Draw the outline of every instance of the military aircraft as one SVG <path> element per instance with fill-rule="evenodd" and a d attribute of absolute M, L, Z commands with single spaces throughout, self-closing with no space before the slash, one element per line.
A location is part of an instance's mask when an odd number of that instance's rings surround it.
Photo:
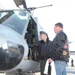
<path fill-rule="evenodd" d="M 6 75 L 23 75 L 23 74 L 25 75 L 25 73 L 31 73 L 29 74 L 40 71 L 39 64 L 39 58 L 38 60 L 39 55 L 37 51 L 38 51 L 37 44 L 40 39 L 39 36 L 39 32 L 43 30 L 45 30 L 38 24 L 37 19 L 38 18 L 33 18 L 30 11 L 35 8 L 31 8 L 27 9 L 25 2 L 25 0 L 14 0 L 14 1 L 16 4 L 18 6 L 22 4 L 23 4 L 24 8 L 24 9 L 7 10 L 0 10 L 0 72 L 2 73 L 6 73 Z"/>

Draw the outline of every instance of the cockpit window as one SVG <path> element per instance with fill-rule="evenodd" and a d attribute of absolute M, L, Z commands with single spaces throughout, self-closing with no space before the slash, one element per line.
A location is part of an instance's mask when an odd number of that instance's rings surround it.
<path fill-rule="evenodd" d="M 14 30 L 20 34 L 22 34 L 26 24 L 27 24 L 28 19 L 29 15 L 26 11 L 4 11 L 0 13 L 0 24 L 4 25 Z"/>

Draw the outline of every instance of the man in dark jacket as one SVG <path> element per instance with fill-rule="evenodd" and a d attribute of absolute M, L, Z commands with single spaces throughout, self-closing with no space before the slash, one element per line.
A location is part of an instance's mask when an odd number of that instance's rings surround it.
<path fill-rule="evenodd" d="M 48 58 L 50 58 L 50 52 L 51 42 L 48 37 L 47 33 L 43 31 L 40 31 L 40 38 L 41 40 L 39 42 L 38 48 L 40 56 L 40 65 L 41 75 L 45 75 L 44 72 L 45 65 Z M 49 75 L 50 75 L 50 69 L 48 74 Z M 49 68 L 50 68 L 50 67 L 49 66 Z"/>
<path fill-rule="evenodd" d="M 68 45 L 69 47 L 68 42 L 67 36 L 63 31 L 63 24 L 61 23 L 56 23 L 54 28 L 55 34 L 56 32 L 56 37 L 54 39 L 52 43 L 51 50 L 51 54 L 50 54 L 52 59 L 54 60 L 55 64 L 56 71 L 57 75 L 66 75 L 66 64 L 69 60 L 69 51 L 68 47 L 69 49 Z"/>

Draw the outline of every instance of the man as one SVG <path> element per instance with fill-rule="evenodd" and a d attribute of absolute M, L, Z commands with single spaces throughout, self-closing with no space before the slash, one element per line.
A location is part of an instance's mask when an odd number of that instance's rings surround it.
<path fill-rule="evenodd" d="M 51 50 L 51 54 L 50 54 L 52 59 L 53 59 L 55 63 L 56 73 L 58 75 L 66 75 L 66 64 L 69 60 L 69 51 L 68 47 L 69 49 L 68 45 L 68 41 L 67 36 L 63 31 L 63 24 L 61 23 L 56 23 L 54 29 L 55 34 L 56 32 L 56 37 L 54 39 L 52 43 Z"/>
<path fill-rule="evenodd" d="M 41 40 L 39 42 L 38 48 L 40 56 L 40 65 L 41 75 L 45 75 L 44 72 L 45 65 L 48 58 L 51 58 L 49 57 L 50 53 L 49 50 L 50 52 L 51 42 L 48 37 L 47 33 L 43 31 L 40 31 L 40 38 Z M 50 75 L 50 69 L 48 74 L 49 75 Z M 49 66 L 49 68 L 50 68 L 50 67 Z"/>

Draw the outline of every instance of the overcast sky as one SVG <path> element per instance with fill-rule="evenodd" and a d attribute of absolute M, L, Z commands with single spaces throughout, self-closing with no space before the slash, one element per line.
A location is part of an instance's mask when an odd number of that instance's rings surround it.
<path fill-rule="evenodd" d="M 75 25 L 74 27 L 75 23 L 75 20 L 74 22 L 75 18 L 75 9 L 74 11 L 75 7 L 74 0 L 33 0 L 33 3 L 32 0 L 27 0 L 27 5 L 30 6 L 37 6 L 38 7 L 39 6 L 52 4 L 54 6 L 50 7 L 42 8 L 35 10 L 34 15 L 37 16 L 38 16 L 39 23 L 45 28 L 49 35 L 49 38 L 50 36 L 52 40 L 53 36 L 54 35 L 52 35 L 54 31 L 53 32 L 54 24 L 58 22 L 62 22 L 64 26 L 64 30 L 67 34 L 70 41 L 74 41 L 75 39 L 74 33 L 75 31 Z"/>
<path fill-rule="evenodd" d="M 75 0 L 33 0 L 33 3 L 32 0 L 26 0 L 27 2 L 28 7 L 32 7 L 30 6 L 35 7 L 36 6 L 37 7 L 41 6 L 48 5 L 52 4 L 54 6 L 43 8 L 42 8 L 35 10 L 34 15 L 35 16 L 37 16 L 39 21 L 40 25 L 44 26 L 43 27 L 47 32 L 51 40 L 52 39 L 55 37 L 54 30 L 54 24 L 58 22 L 59 22 L 63 23 L 64 27 L 64 32 L 67 34 L 69 41 L 73 42 L 70 44 L 70 48 L 68 49 L 75 51 L 75 46 L 74 48 L 75 44 L 75 32 L 74 34 L 75 30 L 75 9 L 74 11 L 75 7 L 75 3 L 74 5 Z"/>
<path fill-rule="evenodd" d="M 74 4 L 75 0 L 26 0 L 27 6 L 28 7 L 38 7 L 52 4 L 53 6 L 42 8 L 37 9 L 34 11 L 34 15 L 32 16 L 38 17 L 38 21 L 41 26 L 45 29 L 49 36 L 51 40 L 53 39 L 55 35 L 54 32 L 54 24 L 58 22 L 59 22 L 63 23 L 64 27 L 64 31 L 68 36 L 69 41 L 73 42 L 74 43 L 71 47 L 70 46 L 71 50 L 75 50 L 74 49 L 73 45 L 75 45 L 74 40 L 75 42 L 75 32 L 74 34 L 75 30 L 75 2 Z M 14 0 L 8 0 L 10 2 L 6 2 L 8 1 L 6 0 L 0 0 L 0 7 L 5 8 L 3 9 L 8 9 L 15 8 L 16 7 L 13 1 Z"/>

